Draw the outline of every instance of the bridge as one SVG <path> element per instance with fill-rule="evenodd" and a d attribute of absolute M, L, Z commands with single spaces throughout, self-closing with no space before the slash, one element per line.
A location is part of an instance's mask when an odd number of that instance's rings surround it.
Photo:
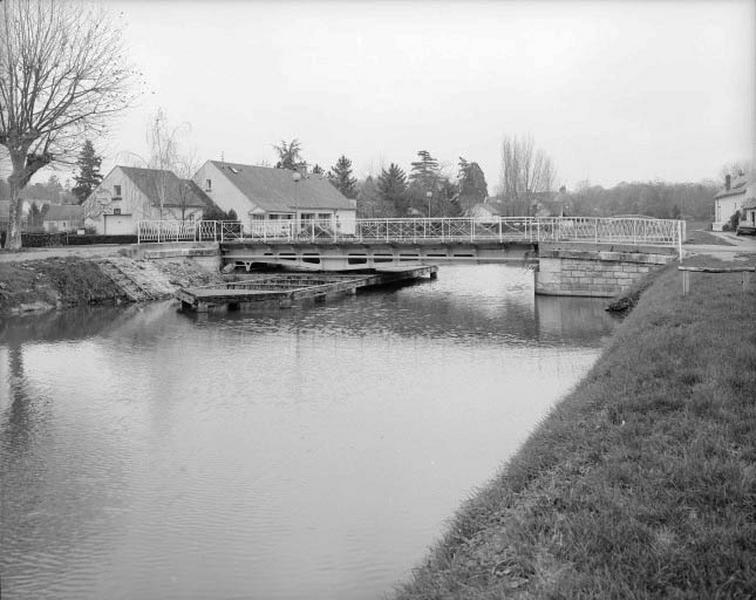
<path fill-rule="evenodd" d="M 257 265 L 282 265 L 299 270 L 337 271 L 378 268 L 386 263 L 397 265 L 403 263 L 441 264 L 448 261 L 537 261 L 536 293 L 560 295 L 613 296 L 652 269 L 682 255 L 685 227 L 684 221 L 643 217 L 491 217 L 487 218 L 443 218 L 357 219 L 341 222 L 335 219 L 279 220 L 253 221 L 249 224 L 224 221 L 142 221 L 138 223 L 138 243 L 155 242 L 208 241 L 220 243 L 222 262 L 250 270 Z"/>

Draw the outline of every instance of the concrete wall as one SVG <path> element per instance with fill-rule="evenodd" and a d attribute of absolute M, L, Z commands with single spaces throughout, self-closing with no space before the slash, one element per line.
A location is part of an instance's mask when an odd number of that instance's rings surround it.
<path fill-rule="evenodd" d="M 545 295 L 571 296 L 613 297 L 619 294 L 651 272 L 676 259 L 676 255 L 659 250 L 650 252 L 642 252 L 607 250 L 582 250 L 541 247 L 539 251 L 539 265 L 535 275 L 535 293 Z"/>

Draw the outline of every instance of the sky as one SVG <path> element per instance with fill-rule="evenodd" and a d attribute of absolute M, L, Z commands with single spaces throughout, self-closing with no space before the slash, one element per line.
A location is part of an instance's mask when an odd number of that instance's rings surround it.
<path fill-rule="evenodd" d="M 347 2 L 231 2 L 189 1 L 140 2 L 107 2 L 123 25 L 129 57 L 145 78 L 139 103 L 118 119 L 109 138 L 94 141 L 107 170 L 129 153 L 149 155 L 145 132 L 158 106 L 183 133 L 182 144 L 199 158 L 253 164 L 276 163 L 274 144 L 298 138 L 308 163 L 331 167 L 342 153 L 352 160 L 356 176 L 375 175 L 394 161 L 407 171 L 418 150 L 427 149 L 454 174 L 459 156 L 480 163 L 493 194 L 500 179 L 500 147 L 504 136 L 527 135 L 555 161 L 558 183 L 572 189 L 581 180 L 610 187 L 622 181 L 695 181 L 718 177 L 723 164 L 753 156 L 755 141 L 756 1 L 610 1 L 406 2 L 382 0 Z"/>

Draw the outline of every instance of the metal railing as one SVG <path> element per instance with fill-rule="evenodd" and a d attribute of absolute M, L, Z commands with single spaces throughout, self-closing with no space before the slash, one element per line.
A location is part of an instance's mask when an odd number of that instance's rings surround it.
<path fill-rule="evenodd" d="M 197 221 L 162 220 L 153 220 L 151 221 L 137 221 L 137 243 L 155 242 L 159 243 L 170 242 L 193 241 L 197 242 L 208 241 L 221 242 L 243 238 L 243 227 L 241 222 L 235 221 L 213 221 L 209 220 Z"/>
<path fill-rule="evenodd" d="M 317 242 L 336 242 L 341 241 L 401 243 L 436 242 L 480 242 L 485 241 L 512 242 L 584 242 L 677 247 L 680 252 L 685 238 L 685 221 L 642 217 L 492 217 L 488 218 L 401 218 L 345 220 L 341 223 L 338 219 L 270 220 L 253 221 L 249 226 L 236 221 L 139 221 L 138 226 L 138 242 L 257 240 L 262 241 Z"/>

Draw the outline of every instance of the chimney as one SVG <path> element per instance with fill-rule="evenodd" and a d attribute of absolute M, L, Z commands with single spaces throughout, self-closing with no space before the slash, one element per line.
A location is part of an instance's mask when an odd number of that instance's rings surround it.
<path fill-rule="evenodd" d="M 728 174 L 726 175 L 725 176 L 725 190 L 730 190 L 731 184 L 731 176 L 732 175 Z"/>

